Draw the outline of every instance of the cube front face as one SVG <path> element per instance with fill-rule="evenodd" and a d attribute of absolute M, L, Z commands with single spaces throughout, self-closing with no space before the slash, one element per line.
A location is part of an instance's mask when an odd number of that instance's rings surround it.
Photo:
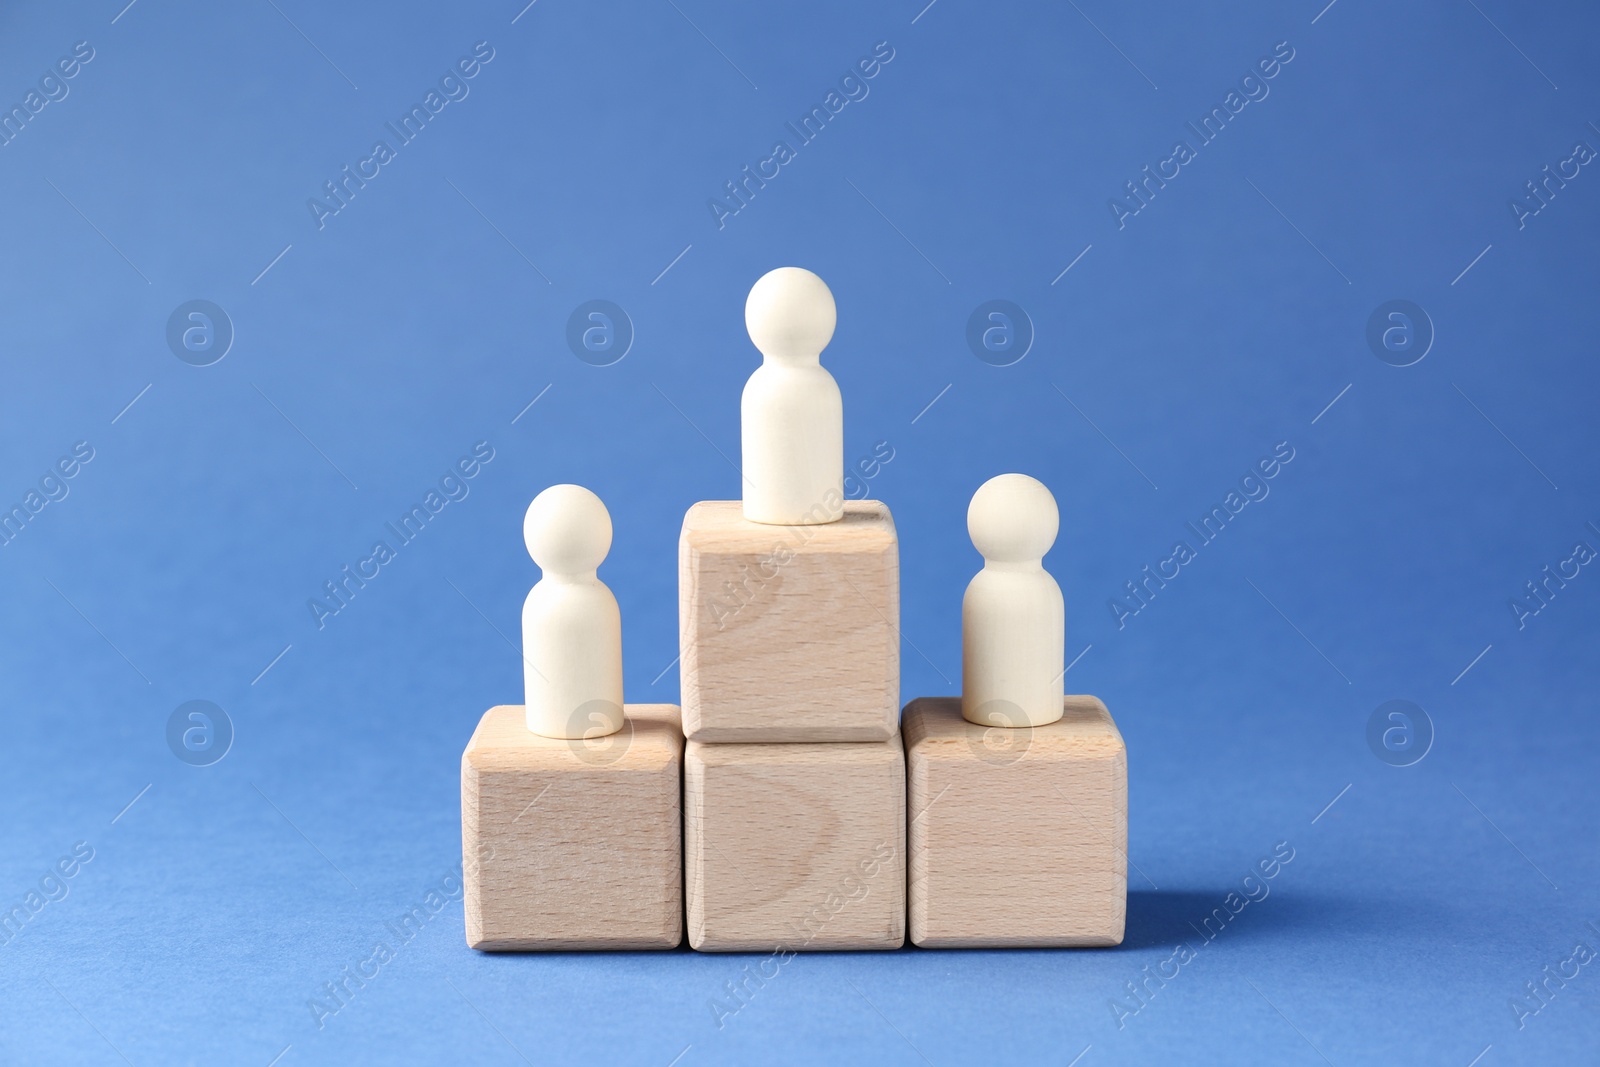
<path fill-rule="evenodd" d="M 711 742 L 880 742 L 896 736 L 899 695 L 899 583 L 897 534 L 887 507 L 878 501 L 847 501 L 842 521 L 818 526 L 774 526 L 745 521 L 739 501 L 697 502 L 686 514 L 680 540 L 680 666 L 685 733 L 689 740 Z"/>
<path fill-rule="evenodd" d="M 623 732 L 591 741 L 552 740 L 527 731 L 523 706 L 497 706 L 483 716 L 462 758 L 462 808 L 466 935 L 470 947 L 485 950 L 674 949 L 682 942 L 683 916 L 680 790 L 683 744 L 676 705 L 627 705 Z"/>
<path fill-rule="evenodd" d="M 1104 706 L 1094 697 L 1066 696 L 1064 718 L 1048 726 L 1013 730 L 976 726 L 962 718 L 960 698 L 921 698 L 908 705 L 903 716 L 908 768 L 910 937 L 922 947 L 1105 947 L 1122 943 L 1126 905 L 1127 785 L 1125 744 Z"/>
<path fill-rule="evenodd" d="M 899 948 L 905 938 L 905 759 L 899 736 L 882 743 L 770 745 L 688 744 L 685 757 L 685 865 L 689 944 L 703 951 L 749 951 Z"/>

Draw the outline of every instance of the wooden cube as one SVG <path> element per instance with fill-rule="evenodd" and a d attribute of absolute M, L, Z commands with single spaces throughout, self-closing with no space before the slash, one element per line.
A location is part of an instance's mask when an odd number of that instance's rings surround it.
<path fill-rule="evenodd" d="M 974 725 L 962 718 L 960 698 L 920 698 L 906 706 L 903 726 L 908 764 L 910 937 L 922 947 L 1015 947 L 1114 946 L 1123 940 L 1126 902 L 1127 826 L 1126 749 L 1122 738 L 1104 705 L 1095 697 L 1068 695 L 1063 719 L 1043 727 L 1007 729 Z"/>
<path fill-rule="evenodd" d="M 681 945 L 683 924 L 680 794 L 683 743 L 678 708 L 673 705 L 626 705 L 623 731 L 603 738 L 570 741 L 542 737 L 527 730 L 523 706 L 495 706 L 482 717 L 462 757 L 462 823 L 466 941 L 480 950 L 669 949 Z"/>
<path fill-rule="evenodd" d="M 748 951 L 899 948 L 905 935 L 905 762 L 899 735 L 883 742 L 844 744 L 687 744 L 685 760 L 685 867 L 690 947 L 708 951 Z"/>
<path fill-rule="evenodd" d="M 745 521 L 738 501 L 697 502 L 684 517 L 679 549 L 681 686 L 686 738 L 706 742 L 880 742 L 897 735 L 899 694 L 899 583 L 897 534 L 888 508 L 878 501 L 846 501 L 841 521 L 817 526 L 776 526 Z"/>

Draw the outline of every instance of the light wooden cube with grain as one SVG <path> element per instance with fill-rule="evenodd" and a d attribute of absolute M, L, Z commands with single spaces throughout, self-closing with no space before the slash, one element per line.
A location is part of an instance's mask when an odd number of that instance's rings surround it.
<path fill-rule="evenodd" d="M 903 725 L 908 767 L 909 924 L 912 943 L 925 947 L 1086 947 L 1120 945 L 1124 935 L 1127 875 L 1127 765 L 1124 741 L 1103 704 L 1095 697 L 1068 695 L 1062 720 L 1040 727 L 1008 729 L 975 725 L 962 718 L 960 698 L 919 698 L 905 707 Z"/>
<path fill-rule="evenodd" d="M 679 549 L 681 686 L 686 738 L 696 742 L 881 742 L 897 734 L 899 697 L 899 583 L 897 531 L 886 505 L 876 501 L 846 501 L 841 521 L 813 526 L 772 526 L 745 520 L 738 500 L 695 503 L 684 517 Z"/>
<path fill-rule="evenodd" d="M 903 945 L 905 933 L 905 761 L 898 733 L 886 741 L 866 743 L 735 744 L 688 743 L 685 758 L 685 871 L 689 944 L 696 949 L 710 951 L 893 949 Z"/>
<path fill-rule="evenodd" d="M 491 708 L 481 719 L 463 755 L 461 768 L 465 927 L 468 945 L 483 950 L 669 949 L 679 947 L 684 933 L 680 795 L 683 741 L 676 705 L 625 705 L 623 731 L 587 741 L 546 738 L 527 730 L 523 705 Z"/>

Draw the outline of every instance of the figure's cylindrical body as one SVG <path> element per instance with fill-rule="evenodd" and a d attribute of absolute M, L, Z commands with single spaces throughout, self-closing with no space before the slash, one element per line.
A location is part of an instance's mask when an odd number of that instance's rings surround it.
<path fill-rule="evenodd" d="M 529 730 L 546 737 L 572 739 L 606 736 L 623 728 L 623 683 L 620 610 L 610 589 L 595 576 L 575 577 L 548 575 L 531 588 L 522 612 L 526 720 Z"/>
<path fill-rule="evenodd" d="M 794 365 L 768 360 L 752 374 L 744 389 L 741 400 L 743 493 L 743 515 L 750 521 L 780 525 L 814 525 L 836 521 L 843 516 L 843 418 L 841 393 L 832 375 L 818 363 Z"/>
<path fill-rule="evenodd" d="M 990 562 L 969 583 L 962 604 L 963 644 L 962 714 L 967 720 L 982 725 L 1011 728 L 1045 726 L 1062 718 L 1064 710 L 1064 602 L 1058 583 L 1037 562 Z"/>

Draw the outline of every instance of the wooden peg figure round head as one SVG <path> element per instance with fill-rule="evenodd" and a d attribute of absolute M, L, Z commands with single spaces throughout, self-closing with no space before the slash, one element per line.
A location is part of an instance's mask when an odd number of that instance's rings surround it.
<path fill-rule="evenodd" d="M 833 335 L 837 320 L 836 306 L 831 291 L 820 277 L 810 271 L 796 267 L 782 267 L 768 272 L 757 281 L 748 294 L 745 309 L 745 322 L 751 340 L 766 359 L 790 365 L 816 364 Z"/>
<path fill-rule="evenodd" d="M 525 513 L 523 532 L 528 552 L 543 573 L 525 600 L 522 619 L 526 722 L 530 730 L 545 737 L 575 739 L 605 736 L 623 729 L 623 714 L 620 610 L 611 591 L 596 575 L 611 546 L 613 531 L 610 515 L 600 498 L 582 486 L 561 484 L 547 488 L 536 496 Z"/>
<path fill-rule="evenodd" d="M 1057 582 L 1043 569 L 1042 558 L 1054 544 L 1059 528 L 1059 513 L 1054 497 L 1040 481 L 1022 474 L 1004 474 L 988 480 L 973 495 L 966 520 L 971 541 L 984 558 L 984 567 L 970 582 L 963 600 L 963 716 L 980 725 L 1008 728 L 1043 726 L 1061 719 L 1064 709 L 1064 602 Z"/>
<path fill-rule="evenodd" d="M 578 578 L 594 576 L 610 549 L 614 530 L 608 511 L 598 496 L 586 488 L 571 484 L 557 484 L 549 487 L 537 495 L 525 513 L 523 528 L 525 544 L 532 559 L 546 575 Z"/>
<path fill-rule="evenodd" d="M 1059 530 L 1059 511 L 1053 495 L 1040 481 L 1022 474 L 1003 474 L 990 479 L 979 488 L 970 502 L 967 514 L 968 531 L 972 542 L 986 562 L 1042 564 L 1043 557 L 1053 545 Z"/>
<path fill-rule="evenodd" d="M 843 516 L 843 433 L 842 400 L 836 381 L 820 362 L 820 354 L 832 338 L 837 320 L 835 301 L 827 285 L 816 274 L 798 267 L 781 267 L 766 274 L 751 288 L 744 311 L 748 333 L 764 360 L 746 384 L 741 401 L 743 515 L 750 521 L 780 525 L 816 525 L 836 521 Z"/>

